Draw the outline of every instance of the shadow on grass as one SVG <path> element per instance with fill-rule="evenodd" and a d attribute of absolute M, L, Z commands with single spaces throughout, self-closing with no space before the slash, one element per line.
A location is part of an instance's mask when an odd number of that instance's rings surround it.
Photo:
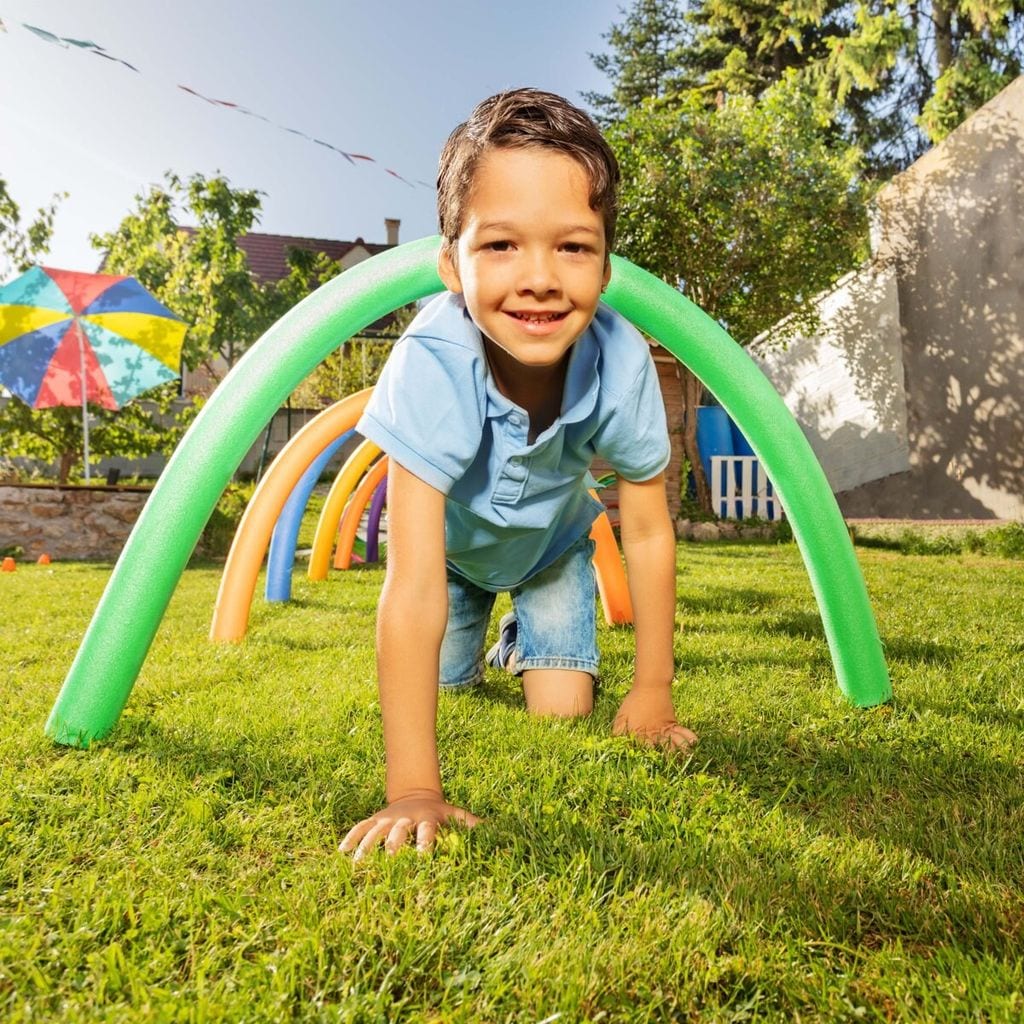
<path fill-rule="evenodd" d="M 951 666 L 964 657 L 964 651 L 953 646 L 915 638 L 894 636 L 882 637 L 883 649 L 888 662 L 901 662 L 911 665 L 926 664 L 944 666 Z"/>
<path fill-rule="evenodd" d="M 232 800 L 265 799 L 274 803 L 288 802 L 313 792 L 323 792 L 324 763 L 334 759 L 339 766 L 351 760 L 355 753 L 345 739 L 354 729 L 363 733 L 379 727 L 379 712 L 372 701 L 367 700 L 365 709 L 354 710 L 337 722 L 337 747 L 320 747 L 314 758 L 300 754 L 294 747 L 295 730 L 289 726 L 263 732 L 257 738 L 246 734 L 228 738 L 223 731 L 207 733 L 187 726 L 169 727 L 144 714 L 123 717 L 107 743 L 109 749 L 152 761 L 162 776 L 178 777 L 182 783 L 207 785 L 222 797 Z M 357 798 L 354 794 L 363 792 L 364 774 L 353 771 L 350 786 L 333 786 L 327 796 L 332 800 Z"/>
<path fill-rule="evenodd" d="M 696 593 L 682 592 L 677 599 L 677 609 L 684 616 L 688 615 L 724 613 L 741 614 L 753 611 L 760 611 L 777 602 L 780 596 L 771 592 L 753 588 L 707 587 Z"/>
<path fill-rule="evenodd" d="M 786 720 L 739 721 L 725 729 L 707 728 L 696 758 L 688 764 L 621 746 L 606 748 L 606 718 L 615 696 L 606 695 L 592 726 L 581 724 L 578 748 L 556 770 L 555 791 L 574 795 L 555 813 L 545 812 L 526 790 L 512 806 L 472 807 L 488 821 L 469 841 L 475 869 L 486 873 L 495 858 L 513 859 L 522 882 L 575 871 L 584 857 L 595 896 L 661 887 L 671 896 L 688 893 L 736 918 L 771 923 L 770 929 L 865 948 L 894 943 L 949 944 L 969 954 L 1013 958 L 1024 938 L 1024 906 L 1019 881 L 1024 871 L 1024 781 L 1012 758 L 990 754 L 975 730 L 918 722 L 931 703 L 915 701 L 874 712 L 850 712 L 850 719 L 799 724 Z M 197 783 L 230 802 L 296 803 L 319 791 L 317 811 L 328 814 L 339 830 L 378 809 L 380 766 L 362 746 L 346 742 L 346 735 L 378 728 L 378 709 L 371 700 L 346 712 L 337 724 L 338 747 L 305 754 L 295 747 L 292 727 L 235 737 L 188 727 L 172 728 L 142 716 L 123 720 L 111 745 L 182 781 L 182 790 Z M 454 700 L 483 699 L 522 708 L 514 684 L 499 679 Z"/>
<path fill-rule="evenodd" d="M 254 647 L 273 648 L 286 651 L 312 653 L 328 650 L 338 650 L 340 643 L 338 635 L 324 634 L 303 638 L 263 632 L 252 636 L 245 641 Z"/>
<path fill-rule="evenodd" d="M 929 664 L 949 666 L 962 659 L 965 653 L 964 648 L 911 637 L 887 635 L 881 638 L 885 657 L 890 664 L 900 662 L 910 665 Z M 825 643 L 825 632 L 819 614 L 804 612 L 793 612 L 788 614 L 771 616 L 756 626 L 754 631 L 804 640 L 820 640 Z"/>
<path fill-rule="evenodd" d="M 606 804 L 607 829 L 574 820 L 573 815 L 532 814 L 521 820 L 498 813 L 479 841 L 520 859 L 525 876 L 539 879 L 567 872 L 583 850 L 596 883 L 622 896 L 660 886 L 668 896 L 689 892 L 728 914 L 794 935 L 827 936 L 830 942 L 868 949 L 890 944 L 954 945 L 962 952 L 1016 961 L 1024 934 L 1024 897 L 1020 891 L 1024 795 L 1018 770 L 1008 761 L 934 748 L 909 738 L 885 741 L 873 736 L 863 749 L 846 739 L 800 734 L 795 750 L 790 730 L 782 726 L 750 732 L 707 734 L 698 750 L 698 763 L 685 768 L 670 762 L 647 770 L 663 783 L 644 794 L 648 805 L 630 806 L 628 781 L 608 783 L 614 798 Z M 664 791 L 665 784 L 678 787 L 679 796 Z"/>
<path fill-rule="evenodd" d="M 825 641 L 825 635 L 820 615 L 815 613 L 797 611 L 768 617 L 759 626 L 759 631 L 772 635 L 778 635 L 808 640 L 819 639 Z"/>

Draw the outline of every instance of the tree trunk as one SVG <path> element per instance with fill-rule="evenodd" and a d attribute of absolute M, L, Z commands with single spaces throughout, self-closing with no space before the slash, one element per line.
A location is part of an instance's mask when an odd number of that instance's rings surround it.
<path fill-rule="evenodd" d="M 58 485 L 65 485 L 68 483 L 70 472 L 76 460 L 78 452 L 74 451 L 66 451 L 61 453 L 59 462 L 58 473 Z"/>
<path fill-rule="evenodd" d="M 933 6 L 933 19 L 935 38 L 937 71 L 937 77 L 941 75 L 949 68 L 953 61 L 952 10 L 948 0 L 937 0 Z"/>
<path fill-rule="evenodd" d="M 699 379 L 685 366 L 679 365 L 679 371 L 683 395 L 683 442 L 684 450 L 694 476 L 697 503 L 703 512 L 713 514 L 710 488 L 704 472 L 697 441 L 697 410 L 702 400 L 704 389 Z"/>

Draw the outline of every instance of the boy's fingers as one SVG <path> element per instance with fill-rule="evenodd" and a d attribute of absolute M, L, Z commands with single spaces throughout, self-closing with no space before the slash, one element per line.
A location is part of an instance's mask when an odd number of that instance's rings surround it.
<path fill-rule="evenodd" d="M 374 819 L 367 819 L 352 827 L 342 840 L 338 848 L 340 852 L 350 852 L 354 849 L 365 834 L 374 826 Z"/>
<path fill-rule="evenodd" d="M 421 821 L 417 827 L 416 832 L 416 848 L 418 852 L 424 852 L 432 848 L 437 836 L 438 828 L 436 823 L 432 821 Z"/>
<path fill-rule="evenodd" d="M 394 854 L 405 844 L 409 837 L 412 828 L 414 824 L 412 818 L 404 817 L 398 820 L 390 829 L 385 840 L 384 844 L 386 852 L 390 854 Z"/>
<path fill-rule="evenodd" d="M 394 854 L 414 836 L 417 851 L 426 851 L 434 846 L 441 822 L 432 817 L 419 820 L 405 816 L 396 820 L 388 818 L 382 821 L 375 817 L 360 822 L 347 833 L 339 845 L 339 851 L 347 854 L 354 851 L 353 860 L 360 860 L 381 842 L 389 854 Z M 480 823 L 482 819 L 463 809 L 453 806 L 444 821 L 461 824 L 470 828 Z"/>
<path fill-rule="evenodd" d="M 391 826 L 391 822 L 375 823 L 373 827 L 365 836 L 359 844 L 354 854 L 354 860 L 360 860 L 386 835 Z"/>
<path fill-rule="evenodd" d="M 454 808 L 448 817 L 448 821 L 456 821 L 470 828 L 480 823 L 482 819 L 461 808 Z"/>
<path fill-rule="evenodd" d="M 687 752 L 698 744 L 698 738 L 696 734 L 682 726 L 676 725 L 662 734 L 661 744 L 680 752 Z"/>

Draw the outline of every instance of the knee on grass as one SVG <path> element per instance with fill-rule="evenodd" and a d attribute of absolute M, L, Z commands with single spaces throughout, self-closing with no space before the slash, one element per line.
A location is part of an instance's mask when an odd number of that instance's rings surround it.
<path fill-rule="evenodd" d="M 571 670 L 553 669 L 537 669 L 523 672 L 523 687 L 528 711 L 534 715 L 567 718 L 585 717 L 593 711 L 594 679 L 589 673 Z"/>

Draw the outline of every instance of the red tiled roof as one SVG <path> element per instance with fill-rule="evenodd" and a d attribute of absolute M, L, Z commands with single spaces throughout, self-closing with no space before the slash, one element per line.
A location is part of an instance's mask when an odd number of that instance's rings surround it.
<path fill-rule="evenodd" d="M 371 256 L 394 247 L 386 243 L 368 243 L 360 237 L 353 241 L 338 240 L 251 232 L 238 238 L 238 244 L 246 254 L 250 269 L 260 284 L 280 280 L 288 275 L 287 253 L 292 249 L 301 249 L 317 253 L 325 253 L 331 260 L 339 260 L 356 247 L 363 247 Z M 191 234 L 195 229 L 188 227 L 180 228 Z"/>
<path fill-rule="evenodd" d="M 260 282 L 277 281 L 288 275 L 287 254 L 290 249 L 301 249 L 317 253 L 325 253 L 331 260 L 339 260 L 357 246 L 365 249 L 372 256 L 393 247 L 385 243 L 367 243 L 360 237 L 353 241 L 348 241 L 268 234 L 252 232 L 238 238 L 238 243 L 246 253 L 251 271 Z"/>

